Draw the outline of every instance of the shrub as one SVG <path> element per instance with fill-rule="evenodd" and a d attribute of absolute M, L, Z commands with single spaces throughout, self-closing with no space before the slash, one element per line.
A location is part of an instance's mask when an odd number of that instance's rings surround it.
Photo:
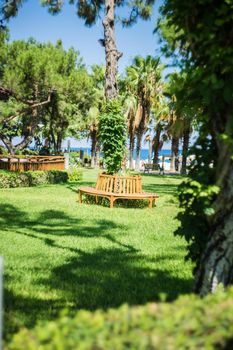
<path fill-rule="evenodd" d="M 73 165 L 69 167 L 68 172 L 68 181 L 71 182 L 77 182 L 81 181 L 83 176 L 83 172 L 82 169 L 80 169 L 77 165 Z"/>
<path fill-rule="evenodd" d="M 232 348 L 233 336 L 233 288 L 224 293 L 220 291 L 203 299 L 193 295 L 182 296 L 173 303 L 148 304 L 140 307 L 130 307 L 126 305 L 114 310 L 89 312 L 90 311 L 79 311 L 74 318 L 69 318 L 64 312 L 57 321 L 38 325 L 34 330 L 23 329 L 13 337 L 13 341 L 9 344 L 9 350 L 32 350 L 36 349 L 45 350 L 82 350 L 130 349 L 151 350 L 183 350 L 228 349 Z"/>
<path fill-rule="evenodd" d="M 46 171 L 27 171 L 29 172 L 25 172 L 29 179 L 30 185 L 30 186 L 34 186 L 41 185 L 49 183 L 49 173 Z"/>
<path fill-rule="evenodd" d="M 66 171 L 54 170 L 50 170 L 48 173 L 49 179 L 49 183 L 55 183 L 53 184 L 60 183 L 64 183 L 68 181 L 68 172 Z"/>
<path fill-rule="evenodd" d="M 68 182 L 68 175 L 66 171 L 51 170 L 49 171 L 34 171 L 20 172 L 0 171 L 0 188 L 21 187 L 25 187 L 57 183 Z"/>

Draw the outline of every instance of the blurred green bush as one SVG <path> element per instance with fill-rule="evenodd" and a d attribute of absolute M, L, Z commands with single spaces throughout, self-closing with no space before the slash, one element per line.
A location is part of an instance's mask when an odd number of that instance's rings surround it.
<path fill-rule="evenodd" d="M 78 182 L 82 180 L 83 178 L 83 171 L 78 165 L 74 164 L 70 166 L 67 172 L 68 174 L 68 181 L 71 182 Z"/>
<path fill-rule="evenodd" d="M 23 329 L 13 337 L 8 349 L 13 350 L 106 350 L 110 349 L 117 350 L 129 349 L 152 350 L 195 350 L 232 349 L 233 341 L 233 287 L 226 292 L 219 291 L 202 299 L 194 295 L 186 295 L 171 303 L 162 302 L 136 307 L 125 305 L 116 310 L 111 309 L 105 312 L 100 310 L 94 312 L 80 311 L 72 318 L 64 313 L 55 321 L 38 325 L 33 330 Z"/>
<path fill-rule="evenodd" d="M 37 171 L 17 172 L 13 172 L 2 170 L 0 170 L 0 188 L 21 187 L 27 187 L 47 184 L 64 183 L 68 181 L 68 172 L 66 171 L 55 170 L 43 171 Z"/>

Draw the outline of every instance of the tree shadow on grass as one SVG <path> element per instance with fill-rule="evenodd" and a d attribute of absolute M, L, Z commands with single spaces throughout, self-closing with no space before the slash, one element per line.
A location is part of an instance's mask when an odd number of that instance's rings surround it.
<path fill-rule="evenodd" d="M 160 294 L 163 293 L 167 294 L 168 300 L 174 300 L 178 295 L 190 290 L 191 285 L 189 280 L 181 279 L 174 277 L 168 270 L 164 271 L 160 269 L 146 267 L 147 259 L 145 256 L 116 248 L 99 248 L 90 253 L 77 251 L 77 255 L 70 258 L 63 264 L 53 269 L 49 278 L 41 280 L 40 282 L 49 286 L 47 287 L 63 290 L 70 301 L 74 304 L 75 308 L 81 308 L 93 310 L 99 308 L 117 307 L 123 303 L 128 303 L 132 305 L 143 304 L 150 301 L 159 300 Z"/>
<path fill-rule="evenodd" d="M 70 316 L 81 309 L 91 310 L 113 308 L 117 307 L 124 303 L 132 305 L 141 305 L 147 302 L 160 301 L 160 294 L 167 294 L 167 301 L 173 301 L 178 295 L 192 291 L 191 290 L 192 281 L 188 279 L 181 279 L 174 276 L 168 271 L 152 268 L 144 267 L 143 262 L 147 259 L 143 256 L 137 255 L 131 252 L 125 252 L 117 248 L 107 249 L 100 248 L 90 253 L 82 252 L 76 248 L 76 255 L 68 259 L 63 263 L 50 271 L 49 277 L 43 278 L 37 281 L 37 284 L 45 286 L 48 291 L 55 290 L 59 290 L 59 297 L 54 300 L 48 300 L 36 297 L 26 297 L 21 295 L 17 295 L 12 292 L 5 291 L 6 298 L 5 300 L 7 316 L 6 322 L 7 333 L 15 333 L 20 326 L 33 327 L 38 320 L 51 320 L 58 316 L 61 310 L 65 308 L 69 310 Z M 75 247 L 70 250 L 75 253 Z M 63 247 L 62 249 L 71 249 Z"/>
<path fill-rule="evenodd" d="M 63 308 L 67 308 L 71 314 L 80 309 L 94 310 L 99 308 L 106 309 L 110 307 L 117 307 L 124 303 L 136 305 L 158 300 L 161 293 L 167 294 L 168 300 L 173 300 L 180 294 L 190 292 L 192 283 L 191 279 L 179 278 L 175 276 L 167 269 L 160 266 L 161 259 L 171 259 L 170 255 L 152 259 L 144 255 L 133 246 L 120 241 L 121 231 L 126 231 L 127 227 L 108 220 L 90 220 L 87 226 L 83 219 L 71 217 L 62 211 L 52 210 L 43 211 L 33 220 L 29 220 L 27 213 L 9 204 L 0 206 L 0 228 L 10 234 L 15 234 L 41 241 L 50 249 L 56 248 L 62 259 L 51 267 L 48 260 L 47 272 L 34 279 L 35 289 L 35 294 L 19 293 L 12 286 L 17 275 L 11 274 L 12 266 L 6 266 L 5 301 L 5 311 L 6 315 L 5 330 L 8 337 L 21 326 L 33 327 L 38 320 L 46 320 L 53 319 Z M 66 237 L 77 238 L 81 237 L 90 240 L 97 237 L 106 240 L 109 246 L 100 246 L 91 250 L 80 248 L 75 239 L 72 245 L 59 241 L 59 237 Z M 173 254 L 173 260 L 180 259 L 180 252 Z M 48 291 L 50 297 L 46 297 L 44 291 Z M 36 293 L 42 288 L 44 293 Z M 24 249 L 22 259 L 26 258 Z M 10 280 L 11 290 L 7 287 Z M 54 291 L 56 298 L 51 298 Z M 35 267 L 31 266 L 31 274 Z M 27 272 L 21 271 L 22 276 Z M 117 234 L 113 230 L 117 230 Z"/>

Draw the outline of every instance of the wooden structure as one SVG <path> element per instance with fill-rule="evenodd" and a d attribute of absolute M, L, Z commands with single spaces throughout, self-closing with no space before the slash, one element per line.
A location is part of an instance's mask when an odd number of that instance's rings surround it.
<path fill-rule="evenodd" d="M 97 182 L 95 188 L 91 187 L 79 187 L 79 202 L 82 203 L 82 195 L 86 194 L 95 196 L 97 202 L 98 197 L 104 197 L 110 199 L 110 208 L 113 208 L 114 202 L 118 199 L 131 199 L 135 200 L 142 199 L 148 199 L 149 204 L 149 208 L 152 208 L 153 201 L 159 196 L 154 193 L 150 193 L 142 192 L 142 180 L 141 176 L 116 176 L 101 174 L 99 174 Z"/>
<path fill-rule="evenodd" d="M 24 171 L 49 170 L 64 170 L 65 168 L 65 160 L 63 156 L 7 156 L 4 155 L 0 156 L 0 169 L 2 169 L 12 171 Z"/>

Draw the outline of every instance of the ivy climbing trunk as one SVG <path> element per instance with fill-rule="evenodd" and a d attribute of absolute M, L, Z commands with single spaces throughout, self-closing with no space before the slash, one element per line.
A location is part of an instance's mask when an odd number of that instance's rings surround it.
<path fill-rule="evenodd" d="M 118 97 L 117 75 L 118 71 L 118 61 L 122 54 L 118 51 L 116 46 L 115 31 L 115 0 L 105 0 L 105 12 L 103 21 L 104 33 L 104 41 L 106 61 L 105 85 L 105 95 L 107 100 L 113 99 Z"/>

